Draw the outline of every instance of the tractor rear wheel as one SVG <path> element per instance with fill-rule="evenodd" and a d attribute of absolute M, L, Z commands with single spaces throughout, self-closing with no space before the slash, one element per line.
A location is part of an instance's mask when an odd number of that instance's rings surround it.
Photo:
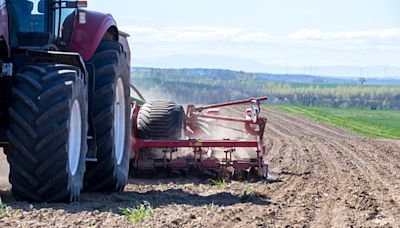
<path fill-rule="evenodd" d="M 15 198 L 28 201 L 45 202 L 63 201 L 68 202 L 79 200 L 80 192 L 82 188 L 85 169 L 85 158 L 87 150 L 87 90 L 84 83 L 84 77 L 79 68 L 66 65 L 39 64 L 23 67 L 19 70 L 14 78 L 9 113 L 10 118 L 8 135 L 9 145 L 5 150 L 10 167 L 9 179 L 12 186 L 12 192 Z"/>
<path fill-rule="evenodd" d="M 151 101 L 153 102 L 146 103 L 142 106 L 138 114 L 137 123 L 137 133 L 139 138 L 144 139 L 168 139 L 173 140 L 182 139 L 184 136 L 184 126 L 185 114 L 182 106 L 178 105 L 174 102 L 162 101 Z"/>
<path fill-rule="evenodd" d="M 128 178 L 130 155 L 130 74 L 129 65 L 123 51 L 122 45 L 114 41 L 102 41 L 93 57 L 88 62 L 94 65 L 95 70 L 94 74 L 95 78 L 94 92 L 93 96 L 91 114 L 94 120 L 94 126 L 96 138 L 97 156 L 97 162 L 88 162 L 85 176 L 84 189 L 88 191 L 96 191 L 107 192 L 122 191 L 127 183 Z"/>

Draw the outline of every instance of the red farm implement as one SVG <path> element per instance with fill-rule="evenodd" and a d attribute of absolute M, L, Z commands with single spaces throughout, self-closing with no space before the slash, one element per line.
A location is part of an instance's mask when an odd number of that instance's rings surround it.
<path fill-rule="evenodd" d="M 146 137 L 142 137 L 140 131 L 142 118 L 147 121 L 152 120 L 140 117 L 143 103 L 135 99 L 132 99 L 132 111 L 131 116 L 132 124 L 131 157 L 132 155 L 131 168 L 138 170 L 150 170 L 158 168 L 165 168 L 176 170 L 198 169 L 211 171 L 220 174 L 222 178 L 228 173 L 232 174 L 246 172 L 258 175 L 259 177 L 266 178 L 268 171 L 267 166 L 263 160 L 266 150 L 263 139 L 265 127 L 267 120 L 260 116 L 260 102 L 268 100 L 268 97 L 262 97 L 225 103 L 202 106 L 188 105 L 183 120 L 183 134 L 178 138 Z M 239 118 L 228 114 L 221 114 L 223 109 L 229 109 L 233 106 L 237 106 L 243 108 L 243 118 Z M 187 153 L 184 157 L 175 156 L 175 152 L 181 152 L 183 151 Z M 244 154 L 252 154 L 250 157 L 238 156 L 243 150 L 248 152 Z M 228 138 L 229 134 L 224 136 L 224 132 L 235 133 L 233 138 Z M 151 153 L 157 153 L 159 156 L 145 156 Z M 215 134 L 222 138 L 215 140 Z M 238 135 L 246 136 L 244 137 L 235 137 Z M 246 104 L 251 107 L 245 107 Z M 148 112 L 144 113 L 149 116 Z"/>

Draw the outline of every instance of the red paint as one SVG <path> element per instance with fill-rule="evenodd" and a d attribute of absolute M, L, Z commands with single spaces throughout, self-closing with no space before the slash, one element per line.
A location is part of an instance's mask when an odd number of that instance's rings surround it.
<path fill-rule="evenodd" d="M 198 126 L 198 118 L 210 120 L 215 120 L 242 123 L 245 126 L 243 130 L 220 125 L 220 127 L 251 134 L 257 136 L 257 140 L 198 140 L 194 139 L 184 140 L 144 140 L 136 137 L 137 127 L 136 129 L 137 117 L 140 107 L 136 102 L 132 101 L 132 115 L 131 113 L 132 123 L 131 150 L 133 161 L 133 166 L 139 169 L 166 168 L 177 169 L 198 168 L 217 171 L 225 167 L 232 167 L 236 170 L 247 170 L 252 167 L 258 167 L 260 171 L 266 167 L 262 159 L 266 152 L 266 147 L 264 146 L 263 137 L 266 123 L 266 119 L 257 115 L 254 121 L 248 118 L 239 118 L 227 116 L 220 116 L 218 111 L 215 108 L 237 105 L 248 103 L 260 107 L 260 102 L 268 99 L 266 96 L 259 98 L 253 98 L 245 100 L 231 102 L 198 107 L 194 105 L 188 105 L 186 116 L 186 122 L 187 128 L 186 135 L 190 138 L 195 138 L 202 135 L 202 130 Z M 236 148 L 253 148 L 257 154 L 257 158 L 252 158 L 245 160 L 232 160 L 232 154 L 236 153 Z M 144 153 L 149 150 L 140 150 L 146 148 L 156 148 L 163 149 L 170 148 L 171 151 L 165 150 L 164 159 L 144 159 Z M 178 148 L 192 148 L 193 154 L 193 158 L 182 159 L 172 159 L 172 153 Z M 211 158 L 202 158 L 202 154 L 208 150 L 217 148 L 222 149 L 225 153 L 225 159 L 220 160 Z M 208 109 L 207 115 L 201 112 Z M 210 121 L 209 124 L 219 125 Z"/>
<path fill-rule="evenodd" d="M 70 51 L 74 52 L 78 52 L 83 58 L 86 61 L 92 57 L 100 43 L 105 34 L 110 27 L 115 26 L 116 28 L 116 22 L 110 14 L 105 14 L 93 11 L 79 9 L 79 12 L 86 12 L 86 24 L 80 24 L 78 18 L 80 13 L 77 13 L 74 24 L 74 28 L 72 33 L 71 40 Z"/>
<path fill-rule="evenodd" d="M 187 160 L 183 159 L 177 159 L 170 161 L 170 167 L 172 167 L 174 169 L 186 169 L 188 166 L 189 165 Z"/>
<path fill-rule="evenodd" d="M 252 120 L 248 120 L 240 118 L 233 117 L 221 116 L 217 116 L 205 114 L 192 114 L 193 117 L 198 118 L 209 119 L 220 120 L 234 122 L 251 123 L 252 123 Z"/>
<path fill-rule="evenodd" d="M 258 136 L 262 138 L 266 123 L 266 119 L 257 116 L 257 119 L 254 121 L 246 115 L 248 111 L 246 108 L 245 118 L 241 118 L 226 116 L 222 116 L 211 114 L 203 114 L 202 112 L 205 110 L 212 110 L 216 108 L 238 105 L 249 103 L 256 106 L 260 109 L 260 103 L 269 99 L 266 97 L 260 97 L 258 98 L 253 98 L 245 100 L 236 101 L 209 105 L 205 106 L 195 107 L 195 105 L 188 105 L 186 112 L 186 126 L 192 131 L 187 134 L 190 138 L 194 138 L 197 136 L 206 134 L 202 129 L 197 126 L 196 119 L 204 119 L 222 121 L 236 122 L 240 122 L 244 124 L 245 131 L 253 135 Z M 260 130 L 256 130 L 254 127 L 258 125 Z M 241 131 L 238 129 L 232 129 L 236 131 Z M 228 126 L 224 128 L 230 129 Z M 217 122 L 213 124 L 218 125 Z"/>
<path fill-rule="evenodd" d="M 207 169 L 219 169 L 221 165 L 219 161 L 216 159 L 207 159 L 201 162 L 201 167 Z"/>
<path fill-rule="evenodd" d="M 262 101 L 267 101 L 268 99 L 268 97 L 261 97 L 257 98 L 251 98 L 246 100 L 242 100 L 230 102 L 222 103 L 218 104 L 214 104 L 205 106 L 198 107 L 197 106 L 196 111 L 201 111 L 207 109 L 217 108 L 229 106 L 240 105 L 240 104 L 253 103 L 259 104 Z"/>
<path fill-rule="evenodd" d="M 250 162 L 238 161 L 233 161 L 233 165 L 234 169 L 239 170 L 246 170 L 250 168 L 252 164 Z"/>
<path fill-rule="evenodd" d="M 173 140 L 175 141 L 170 140 L 166 141 L 160 140 L 143 140 L 137 138 L 134 145 L 132 145 L 134 150 L 142 148 L 201 148 L 199 147 L 206 148 L 224 147 L 231 148 L 235 147 L 238 148 L 258 148 L 258 141 L 249 141 L 227 140 Z"/>

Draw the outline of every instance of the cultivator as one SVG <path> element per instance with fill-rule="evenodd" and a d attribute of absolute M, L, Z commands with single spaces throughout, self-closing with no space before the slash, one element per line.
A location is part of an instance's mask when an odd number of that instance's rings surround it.
<path fill-rule="evenodd" d="M 175 170 L 188 170 L 197 169 L 209 171 L 219 174 L 220 178 L 225 178 L 227 174 L 231 175 L 246 173 L 256 175 L 263 178 L 267 177 L 268 169 L 263 159 L 266 152 L 266 147 L 263 140 L 265 127 L 267 120 L 260 116 L 260 102 L 268 100 L 267 96 L 232 102 L 202 106 L 188 105 L 185 114 L 183 129 L 184 133 L 182 138 L 178 139 L 145 139 L 138 137 L 137 120 L 138 114 L 143 102 L 137 99 L 132 99 L 132 135 L 131 154 L 132 152 L 131 168 L 138 170 L 153 170 L 159 168 L 163 168 Z M 243 118 L 234 117 L 230 115 L 222 115 L 221 110 L 232 106 L 237 106 L 244 107 Z M 225 137 L 224 132 L 237 132 L 233 138 Z M 214 139 L 217 131 L 222 139 Z M 154 152 L 159 156 L 146 156 Z M 244 104 L 250 104 L 251 107 L 245 108 Z M 250 157 L 243 156 L 243 154 L 252 154 Z M 183 156 L 179 156 L 180 153 L 186 154 Z M 243 137 L 236 137 L 241 134 Z"/>

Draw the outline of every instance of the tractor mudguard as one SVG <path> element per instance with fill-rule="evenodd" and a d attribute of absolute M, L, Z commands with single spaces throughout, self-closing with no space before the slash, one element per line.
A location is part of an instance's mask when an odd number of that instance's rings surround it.
<path fill-rule="evenodd" d="M 105 14 L 93 11 L 79 9 L 77 16 L 75 20 L 73 30 L 71 36 L 70 51 L 74 52 L 78 52 L 86 62 L 92 57 L 104 36 L 110 29 L 114 26 L 116 34 L 112 34 L 118 42 L 118 32 L 116 22 L 110 14 Z"/>
<path fill-rule="evenodd" d="M 130 47 L 128 42 L 128 38 L 130 35 L 124 32 L 120 31 L 119 32 L 119 42 L 123 47 L 124 52 L 130 69 L 131 60 L 131 56 Z"/>
<path fill-rule="evenodd" d="M 80 68 L 81 71 L 84 76 L 85 74 L 85 78 L 84 82 L 87 83 L 87 78 L 86 78 L 88 74 L 87 71 L 86 66 L 80 55 L 78 53 L 68 52 L 49 51 L 35 50 L 31 50 L 23 49 L 16 52 L 15 51 L 16 55 L 28 57 L 28 59 L 33 60 L 32 63 L 45 63 L 64 64 L 74 66 Z"/>

